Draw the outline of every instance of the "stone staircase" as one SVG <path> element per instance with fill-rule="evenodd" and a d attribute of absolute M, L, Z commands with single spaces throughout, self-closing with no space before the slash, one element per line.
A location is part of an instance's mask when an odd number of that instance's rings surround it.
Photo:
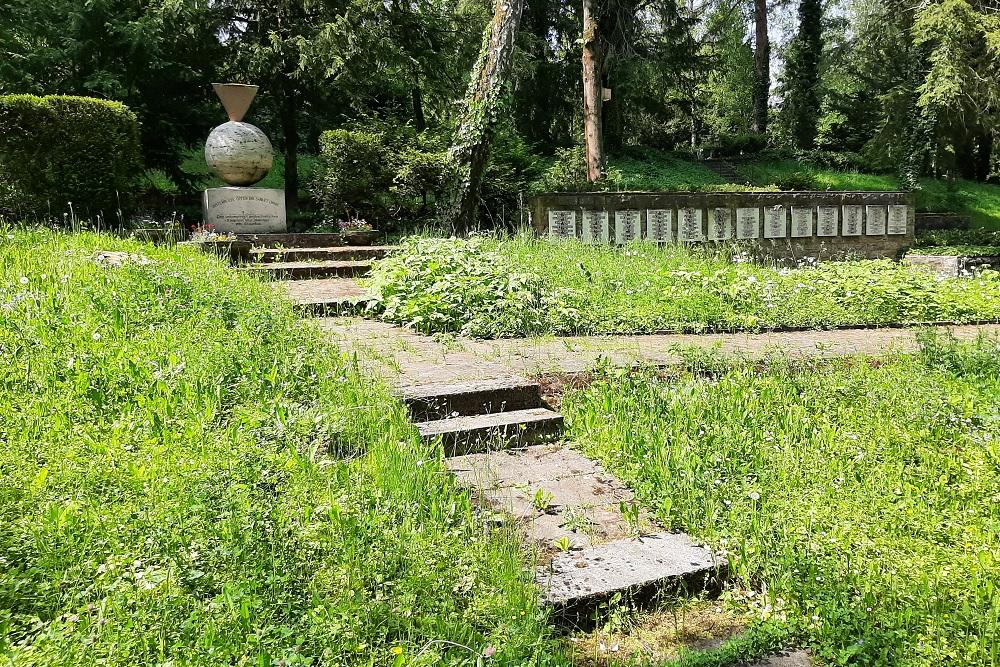
<path fill-rule="evenodd" d="M 746 180 L 740 174 L 738 169 L 734 163 L 721 159 L 707 159 L 702 161 L 703 165 L 729 183 L 742 183 Z"/>
<path fill-rule="evenodd" d="M 424 440 L 442 439 L 448 469 L 473 493 L 480 507 L 515 522 L 539 549 L 535 575 L 545 601 L 558 617 L 578 625 L 615 596 L 638 602 L 664 594 L 690 595 L 718 589 L 727 569 L 725 562 L 684 534 L 665 532 L 635 503 L 634 494 L 597 463 L 560 441 L 564 418 L 545 404 L 538 383 L 517 376 L 465 382 L 409 385 L 400 392 Z"/>
<path fill-rule="evenodd" d="M 614 598 L 639 602 L 661 595 L 693 595 L 718 588 L 726 573 L 726 561 L 686 535 L 663 530 L 638 504 L 633 493 L 600 465 L 563 440 L 563 417 L 545 403 L 539 382 L 512 371 L 506 363 L 489 359 L 472 349 L 468 341 L 440 341 L 388 323 L 360 319 L 331 317 L 317 321 L 344 353 L 356 355 L 363 369 L 386 380 L 405 403 L 424 441 L 441 441 L 447 466 L 462 486 L 469 488 L 485 518 L 502 517 L 518 526 L 536 550 L 535 575 L 544 599 L 557 617 L 572 625 L 583 625 Z"/>
<path fill-rule="evenodd" d="M 385 257 L 395 250 L 395 246 L 344 246 L 340 234 L 309 234 L 267 234 L 240 236 L 241 240 L 250 240 L 254 246 L 250 253 L 250 263 L 244 266 L 244 270 L 274 278 L 287 295 L 304 310 L 316 315 L 350 314 L 363 311 L 372 299 L 355 279 L 369 275 L 372 262 Z"/>

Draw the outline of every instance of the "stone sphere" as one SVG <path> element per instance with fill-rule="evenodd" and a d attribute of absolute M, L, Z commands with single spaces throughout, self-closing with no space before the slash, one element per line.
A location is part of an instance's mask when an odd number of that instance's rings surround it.
<path fill-rule="evenodd" d="M 210 168 L 226 183 L 236 186 L 247 186 L 255 184 L 265 177 L 272 167 L 273 159 L 273 149 L 266 135 L 258 128 L 248 123 L 231 121 L 217 127 L 211 132 L 205 146 L 205 158 Z"/>

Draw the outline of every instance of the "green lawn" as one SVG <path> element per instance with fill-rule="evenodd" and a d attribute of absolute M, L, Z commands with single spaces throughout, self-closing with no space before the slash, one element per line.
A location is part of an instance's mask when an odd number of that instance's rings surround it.
<path fill-rule="evenodd" d="M 437 450 L 422 445 L 401 404 L 366 378 L 265 285 L 193 250 L 167 249 L 87 234 L 0 230 L 0 656 L 10 665 L 473 665 L 488 648 L 500 664 L 552 664 L 550 638 L 517 540 L 507 532 L 487 530 L 474 515 L 467 495 L 454 487 Z M 120 266 L 94 261 L 102 249 L 131 253 Z"/>
<path fill-rule="evenodd" d="M 929 339 L 921 355 L 878 360 L 861 358 L 797 368 L 777 358 L 768 364 L 726 364 L 703 355 L 691 355 L 692 372 L 665 381 L 655 372 L 605 372 L 589 387 L 568 395 L 563 407 L 572 437 L 630 485 L 667 526 L 687 530 L 728 553 L 735 585 L 759 592 L 749 599 L 763 617 L 785 625 L 829 665 L 970 666 L 1000 664 L 1000 431 L 1000 340 L 983 340 L 974 345 L 957 345 L 942 339 Z"/>
<path fill-rule="evenodd" d="M 646 243 L 620 247 L 586 245 L 580 242 L 539 239 L 527 234 L 513 237 L 486 237 L 469 240 L 414 238 L 404 242 L 402 252 L 376 264 L 370 286 L 381 299 L 376 312 L 385 319 L 429 332 L 458 332 L 477 337 L 494 338 L 542 334 L 650 333 L 660 331 L 737 331 L 776 328 L 1000 319 L 1000 273 L 988 271 L 974 279 L 941 280 L 927 272 L 890 261 L 824 262 L 815 268 L 780 269 L 747 262 L 734 262 L 724 254 L 673 245 L 662 247 Z"/>

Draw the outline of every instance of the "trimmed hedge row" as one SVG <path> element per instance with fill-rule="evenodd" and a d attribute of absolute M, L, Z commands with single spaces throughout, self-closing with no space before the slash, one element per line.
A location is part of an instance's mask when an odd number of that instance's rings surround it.
<path fill-rule="evenodd" d="M 84 97 L 60 96 L 0 95 L 0 211 L 19 217 L 61 217 L 71 201 L 76 215 L 91 218 L 101 213 L 108 219 L 115 219 L 118 208 L 128 208 L 131 202 L 133 188 L 142 168 L 137 116 L 122 103 Z"/>

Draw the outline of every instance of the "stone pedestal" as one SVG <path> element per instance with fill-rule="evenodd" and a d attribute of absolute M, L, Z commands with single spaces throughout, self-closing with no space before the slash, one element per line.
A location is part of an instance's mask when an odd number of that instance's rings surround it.
<path fill-rule="evenodd" d="M 237 234 L 254 234 L 281 233 L 287 231 L 287 226 L 284 190 L 277 189 L 236 187 L 211 188 L 204 192 L 203 199 L 204 224 L 213 226 L 215 232 L 225 232 Z"/>

